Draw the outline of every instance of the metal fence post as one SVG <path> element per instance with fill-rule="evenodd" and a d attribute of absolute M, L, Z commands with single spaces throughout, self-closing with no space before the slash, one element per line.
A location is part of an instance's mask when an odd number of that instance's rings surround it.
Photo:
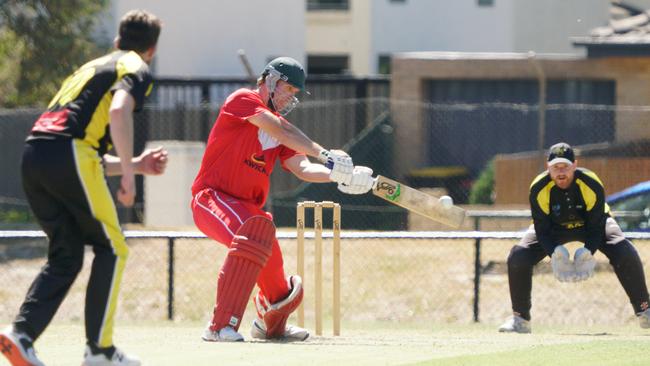
<path fill-rule="evenodd" d="M 175 238 L 170 236 L 168 239 L 168 320 L 173 320 L 174 310 L 174 244 Z"/>
<path fill-rule="evenodd" d="M 355 135 L 360 133 L 367 125 L 367 120 L 366 109 L 364 105 L 358 102 L 357 101 L 355 111 Z M 358 79 L 355 83 L 355 97 L 358 101 L 367 98 L 368 94 L 367 90 L 370 82 L 366 79 Z"/>
<path fill-rule="evenodd" d="M 210 92 L 210 83 L 204 81 L 201 85 L 201 119 L 200 123 L 201 131 L 201 140 L 207 140 L 211 129 L 210 112 L 211 93 Z"/>
<path fill-rule="evenodd" d="M 474 301 L 473 306 L 474 322 L 479 322 L 479 302 L 480 286 L 481 264 L 481 256 L 480 252 L 481 246 L 481 238 L 476 238 L 475 245 L 475 255 L 474 268 L 475 272 L 474 281 Z"/>

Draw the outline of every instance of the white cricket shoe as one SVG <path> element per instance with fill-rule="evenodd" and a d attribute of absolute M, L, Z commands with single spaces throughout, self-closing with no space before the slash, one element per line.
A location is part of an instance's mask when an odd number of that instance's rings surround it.
<path fill-rule="evenodd" d="M 309 336 L 309 332 L 307 330 L 297 326 L 290 325 L 286 325 L 284 334 L 282 339 L 289 341 L 302 341 L 306 340 Z M 253 322 L 251 329 L 251 337 L 258 339 L 268 339 L 266 332 L 266 328 L 262 319 L 256 318 Z"/>
<path fill-rule="evenodd" d="M 531 328 L 530 321 L 526 320 L 520 316 L 514 315 L 510 318 L 503 324 L 499 328 L 499 332 L 514 333 L 514 332 L 519 333 L 531 333 Z"/>
<path fill-rule="evenodd" d="M 204 341 L 213 342 L 244 342 L 244 337 L 230 326 L 227 326 L 217 331 L 212 331 L 210 328 L 210 322 L 203 333 L 202 338 Z"/>
<path fill-rule="evenodd" d="M 138 358 L 130 355 L 126 355 L 122 350 L 116 348 L 110 360 L 104 353 L 94 354 L 91 350 L 87 345 L 84 354 L 84 360 L 81 366 L 140 366 L 141 362 Z"/>
<path fill-rule="evenodd" d="M 650 328 L 650 309 L 646 309 L 646 310 L 638 314 L 637 315 L 640 325 L 641 328 Z"/>
<path fill-rule="evenodd" d="M 9 326 L 0 333 L 0 351 L 9 361 L 11 365 L 38 366 L 44 366 L 44 363 L 39 360 L 33 347 L 33 342 L 31 338 L 24 333 L 16 331 L 13 326 Z"/>

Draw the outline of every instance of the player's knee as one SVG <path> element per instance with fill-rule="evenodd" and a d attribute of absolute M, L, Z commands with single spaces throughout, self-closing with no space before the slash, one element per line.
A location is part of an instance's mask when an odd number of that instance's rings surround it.
<path fill-rule="evenodd" d="M 510 251 L 507 262 L 508 266 L 508 272 L 511 273 L 527 272 L 531 270 L 535 265 L 535 263 L 531 262 L 530 253 L 530 249 L 518 245 L 514 245 Z"/>
<path fill-rule="evenodd" d="M 269 338 L 279 337 L 283 335 L 288 317 L 298 308 L 302 301 L 304 293 L 302 285 L 302 281 L 299 276 L 295 275 L 288 278 L 290 290 L 288 295 L 282 300 L 271 305 L 261 292 L 255 297 L 255 304 L 259 317 L 264 321 Z"/>
<path fill-rule="evenodd" d="M 81 270 L 83 265 L 83 257 L 71 257 L 51 259 L 48 260 L 47 268 L 48 272 L 54 275 L 60 276 L 71 277 L 76 277 Z"/>
<path fill-rule="evenodd" d="M 512 248 L 507 259 L 507 264 L 509 268 L 519 268 L 528 266 L 528 262 L 526 252 L 526 248 L 516 245 L 512 247 Z"/>
<path fill-rule="evenodd" d="M 73 277 L 77 275 L 82 270 L 84 255 L 84 247 L 80 244 L 78 245 L 71 245 L 67 247 L 60 247 L 51 251 L 48 256 L 47 271 L 52 274 L 60 276 Z"/>
<path fill-rule="evenodd" d="M 261 266 L 265 264 L 272 251 L 272 245 L 275 238 L 275 227 L 270 219 L 262 216 L 254 216 L 245 221 L 239 229 L 234 237 L 229 250 L 229 255 L 243 257 L 256 263 Z"/>

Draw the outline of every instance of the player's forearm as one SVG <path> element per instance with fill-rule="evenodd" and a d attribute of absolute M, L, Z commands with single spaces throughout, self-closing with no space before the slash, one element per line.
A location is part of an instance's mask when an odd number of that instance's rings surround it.
<path fill-rule="evenodd" d="M 554 241 L 550 235 L 544 235 L 546 234 L 542 235 L 537 235 L 537 238 L 538 242 L 542 247 L 548 256 L 550 257 L 558 243 Z"/>
<path fill-rule="evenodd" d="M 108 176 L 116 176 L 122 174 L 121 162 L 119 157 L 110 154 L 106 154 L 102 157 L 104 168 L 105 174 Z M 134 157 L 131 159 L 135 174 L 142 174 L 141 163 L 140 157 Z"/>
<path fill-rule="evenodd" d="M 551 224 L 547 218 L 534 218 L 534 224 L 537 240 L 544 250 L 548 256 L 551 256 L 557 244 L 555 240 L 553 240 L 551 233 Z"/>
<path fill-rule="evenodd" d="M 118 161 L 113 160 L 109 165 L 117 163 L 119 170 L 116 174 L 135 174 L 135 170 L 133 162 L 133 119 L 131 111 L 129 111 L 123 108 L 113 109 L 110 112 L 111 121 L 110 126 L 111 137 L 118 156 Z M 116 167 L 111 167 L 110 170 L 115 173 Z M 108 165 L 106 168 L 108 174 L 110 175 Z"/>
<path fill-rule="evenodd" d="M 590 250 L 593 255 L 597 249 L 604 243 L 607 217 L 606 215 L 597 214 L 593 214 L 593 216 L 588 216 L 586 222 L 585 221 L 586 230 L 585 247 Z"/>
<path fill-rule="evenodd" d="M 307 182 L 318 183 L 327 183 L 331 182 L 330 177 L 330 171 L 331 170 L 320 164 L 308 163 L 310 164 L 304 164 L 298 169 L 292 171 L 295 176 L 302 180 Z"/>

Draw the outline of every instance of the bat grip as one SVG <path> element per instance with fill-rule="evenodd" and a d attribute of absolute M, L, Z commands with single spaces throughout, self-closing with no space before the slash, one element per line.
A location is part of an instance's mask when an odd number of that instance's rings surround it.
<path fill-rule="evenodd" d="M 378 182 L 378 177 L 374 177 L 373 180 L 372 189 L 375 190 L 377 186 Z M 330 169 L 332 169 L 334 164 L 333 165 L 333 161 L 329 161 L 329 159 L 325 164 L 326 167 Z"/>

